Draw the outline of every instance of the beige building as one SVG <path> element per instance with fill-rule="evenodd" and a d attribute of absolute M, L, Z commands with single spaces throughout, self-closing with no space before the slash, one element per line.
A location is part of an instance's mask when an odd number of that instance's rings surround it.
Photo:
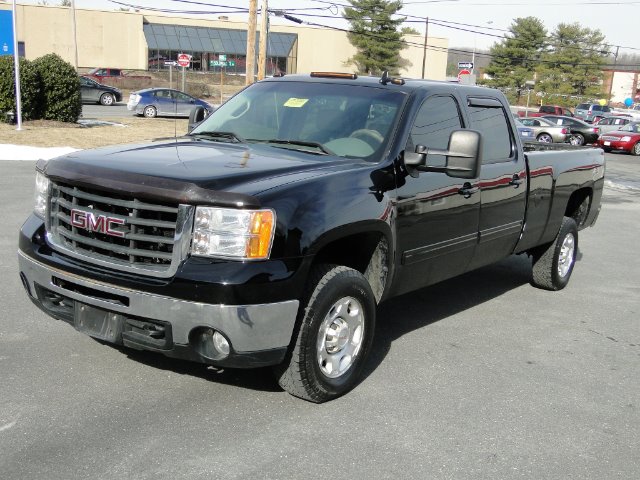
<path fill-rule="evenodd" d="M 171 15 L 147 14 L 143 12 L 76 9 L 77 63 L 78 68 L 107 67 L 136 70 L 159 69 L 165 68 L 165 62 L 175 60 L 178 53 L 190 53 L 193 58 L 191 68 L 198 71 L 245 74 L 246 22 L 223 17 L 213 19 Z M 302 25 L 271 25 L 269 30 L 267 73 L 307 73 L 313 71 L 353 71 L 353 67 L 345 66 L 345 61 L 356 52 L 343 31 Z M 70 8 L 58 6 L 17 5 L 17 33 L 20 51 L 29 60 L 50 53 L 56 53 L 72 64 L 76 63 L 73 36 L 73 16 Z M 445 81 L 448 42 L 445 38 L 429 37 L 426 58 L 425 78 Z M 405 35 L 406 45 L 401 54 L 409 65 L 400 72 L 404 77 L 421 78 L 425 38 L 414 35 Z M 11 5 L 0 3 L 0 10 L 11 10 Z"/>

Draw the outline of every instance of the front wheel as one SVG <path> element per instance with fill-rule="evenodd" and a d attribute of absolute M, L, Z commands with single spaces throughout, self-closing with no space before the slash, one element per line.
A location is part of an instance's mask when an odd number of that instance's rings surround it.
<path fill-rule="evenodd" d="M 575 264 L 578 247 L 578 232 L 577 225 L 574 219 L 569 217 L 564 217 L 559 231 L 554 241 L 549 244 L 538 247 L 531 252 L 533 258 L 532 279 L 532 284 L 537 287 L 548 290 L 562 290 L 568 283 L 570 278 Z"/>
<path fill-rule="evenodd" d="M 375 326 L 376 305 L 374 295 L 368 282 L 362 274 L 348 267 L 331 265 L 317 266 L 312 272 L 306 304 L 301 306 L 299 330 L 291 351 L 283 364 L 273 368 L 280 386 L 290 394 L 309 401 L 320 403 L 339 397 L 354 388 L 361 374 L 365 360 L 371 347 Z"/>
<path fill-rule="evenodd" d="M 632 148 L 631 153 L 635 156 L 640 156 L 640 142 L 637 142 Z"/>

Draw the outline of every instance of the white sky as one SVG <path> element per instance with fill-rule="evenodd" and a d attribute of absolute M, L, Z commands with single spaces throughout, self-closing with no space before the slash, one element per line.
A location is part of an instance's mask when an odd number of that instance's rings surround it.
<path fill-rule="evenodd" d="M 569 23 L 578 22 L 582 25 L 602 30 L 609 44 L 622 46 L 620 53 L 640 53 L 640 42 L 636 42 L 640 7 L 640 1 L 620 0 L 539 0 L 533 1 L 517 0 L 406 0 L 401 14 L 432 18 L 429 28 L 430 35 L 448 38 L 450 47 L 487 48 L 500 39 L 478 33 L 472 33 L 436 25 L 436 21 L 449 21 L 485 27 L 461 26 L 456 27 L 502 36 L 502 31 L 493 29 L 507 29 L 516 17 L 536 16 L 542 20 L 548 31 L 552 31 L 558 23 Z M 269 9 L 327 8 L 326 10 L 290 11 L 291 16 L 306 13 L 335 16 L 330 18 L 298 17 L 311 22 L 337 27 L 346 28 L 346 23 L 331 5 L 330 0 L 269 0 Z M 249 0 L 191 0 L 195 3 L 180 2 L 173 0 L 117 0 L 124 3 L 138 5 L 142 7 L 223 12 L 227 10 L 219 5 L 242 9 L 248 8 Z M 77 8 L 116 9 L 121 6 L 106 0 L 75 0 Z M 419 23 L 406 23 L 424 33 L 424 22 Z M 36 0 L 18 0 L 18 3 L 36 3 Z M 243 14 L 229 13 L 229 17 L 240 18 Z M 198 15 L 202 18 L 214 18 L 218 15 Z M 61 0 L 46 0 L 52 6 Z M 347 4 L 347 0 L 336 0 L 338 4 Z M 282 20 L 272 18 L 272 23 L 281 23 Z"/>

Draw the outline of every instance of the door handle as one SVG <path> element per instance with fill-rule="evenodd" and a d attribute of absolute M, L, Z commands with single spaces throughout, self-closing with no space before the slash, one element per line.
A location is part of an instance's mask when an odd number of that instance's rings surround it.
<path fill-rule="evenodd" d="M 522 178 L 521 180 L 518 174 L 514 174 L 512 178 L 508 184 L 514 186 L 514 188 L 518 188 L 524 181 Z"/>
<path fill-rule="evenodd" d="M 476 186 L 472 186 L 470 182 L 465 182 L 462 187 L 457 192 L 461 195 L 466 199 L 470 198 L 473 194 L 477 193 L 480 189 Z"/>

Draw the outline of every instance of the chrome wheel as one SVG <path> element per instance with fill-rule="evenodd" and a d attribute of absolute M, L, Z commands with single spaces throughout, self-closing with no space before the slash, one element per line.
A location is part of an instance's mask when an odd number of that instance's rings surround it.
<path fill-rule="evenodd" d="M 640 156 L 640 142 L 639 142 L 634 145 L 632 150 L 632 154 L 636 156 Z"/>
<path fill-rule="evenodd" d="M 100 98 L 100 103 L 105 106 L 108 106 L 113 105 L 115 100 L 112 94 L 108 93 L 104 93 Z"/>
<path fill-rule="evenodd" d="M 360 351 L 364 337 L 365 322 L 363 308 L 359 301 L 352 297 L 344 297 L 333 304 L 322 323 L 318 332 L 317 345 L 317 357 L 318 365 L 322 374 L 329 378 L 337 378 L 347 372 L 354 362 Z"/>
<path fill-rule="evenodd" d="M 570 142 L 571 145 L 580 146 L 584 144 L 584 137 L 580 134 L 576 134 L 571 137 Z"/>
<path fill-rule="evenodd" d="M 560 254 L 558 260 L 558 275 L 563 279 L 571 269 L 574 260 L 575 248 L 575 239 L 572 234 L 568 234 L 564 239 L 560 250 Z"/>
<path fill-rule="evenodd" d="M 537 137 L 537 141 L 544 143 L 552 143 L 553 141 L 552 137 L 549 134 L 543 133 Z"/>

